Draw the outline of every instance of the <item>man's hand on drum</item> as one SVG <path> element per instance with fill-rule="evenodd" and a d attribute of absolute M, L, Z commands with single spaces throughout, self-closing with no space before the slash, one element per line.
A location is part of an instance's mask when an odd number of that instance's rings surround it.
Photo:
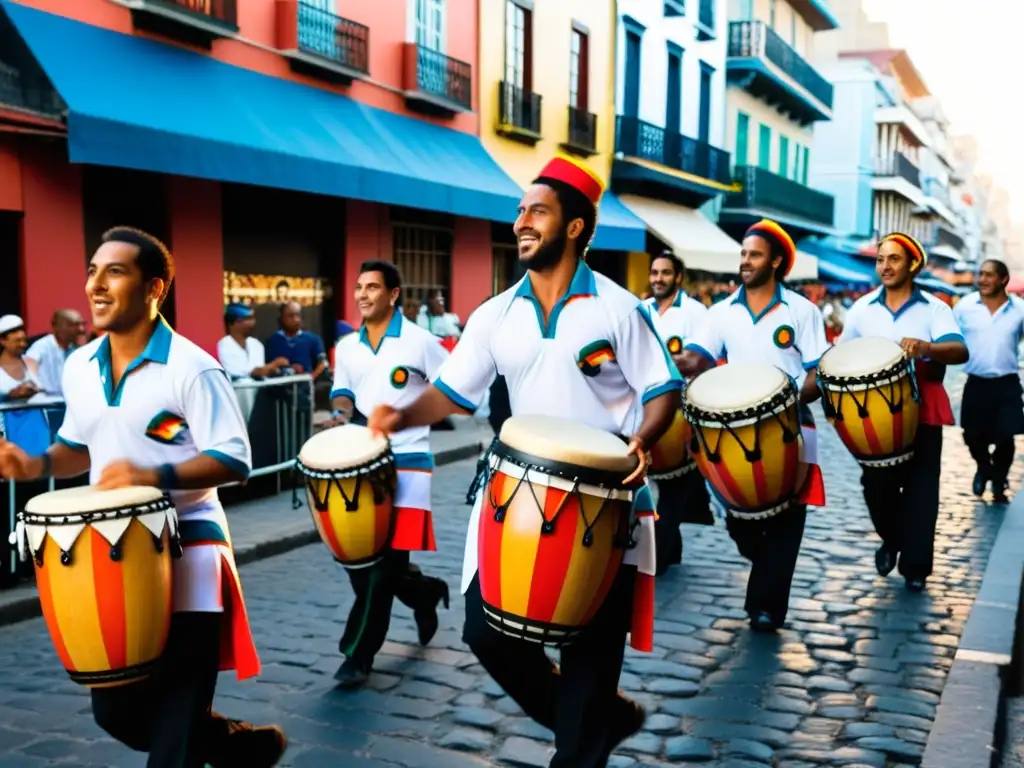
<path fill-rule="evenodd" d="M 368 418 L 367 423 L 368 428 L 375 434 L 389 436 L 401 430 L 402 415 L 398 410 L 388 405 L 378 405 L 372 412 Z"/>
<path fill-rule="evenodd" d="M 160 476 L 158 470 L 151 468 L 141 468 L 126 460 L 120 460 L 109 464 L 102 472 L 97 485 L 99 489 L 108 490 L 132 486 L 145 486 L 160 487 Z"/>
<path fill-rule="evenodd" d="M 900 345 L 909 359 L 918 359 L 930 357 L 931 351 L 931 346 L 930 342 L 918 339 L 908 338 L 901 339 Z"/>
<path fill-rule="evenodd" d="M 633 437 L 630 441 L 628 445 L 627 453 L 634 455 L 638 458 L 638 467 L 623 481 L 623 485 L 628 485 L 639 478 L 643 478 L 650 463 L 650 455 L 645 449 L 643 441 L 638 437 Z"/>
<path fill-rule="evenodd" d="M 34 460 L 25 453 L 20 447 L 13 443 L 0 439 L 0 477 L 8 480 L 19 481 L 27 481 L 35 479 L 37 475 L 33 470 Z"/>

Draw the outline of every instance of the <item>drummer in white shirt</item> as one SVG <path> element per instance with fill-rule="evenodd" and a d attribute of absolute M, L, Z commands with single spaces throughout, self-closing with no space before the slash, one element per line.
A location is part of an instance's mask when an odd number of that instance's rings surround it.
<path fill-rule="evenodd" d="M 649 274 L 651 297 L 644 302 L 655 328 L 675 362 L 681 359 L 685 340 L 694 334 L 707 315 L 707 309 L 702 303 L 687 296 L 682 286 L 685 268 L 682 260 L 671 251 L 667 250 L 652 259 Z M 656 531 L 658 575 L 664 574 L 671 566 L 682 563 L 683 544 L 680 523 L 713 524 L 714 520 L 706 484 L 700 473 L 693 467 L 688 473 L 674 478 L 653 480 L 658 490 Z"/>
<path fill-rule="evenodd" d="M 588 267 L 583 258 L 593 236 L 603 185 L 589 170 L 561 156 L 551 161 L 523 195 L 514 229 L 528 276 L 472 313 L 458 345 L 432 385 L 417 401 L 402 409 L 379 407 L 370 417 L 369 426 L 389 434 L 414 425 L 428 425 L 452 413 L 471 412 L 482 401 L 497 373 L 507 378 L 512 417 L 529 414 L 571 418 L 611 433 L 630 436 L 628 451 L 641 459 L 635 477 L 648 465 L 647 450 L 667 428 L 679 407 L 681 380 L 638 298 Z M 550 768 L 596 768 L 605 766 L 614 747 L 643 727 L 644 709 L 617 692 L 631 613 L 631 644 L 650 651 L 653 622 L 653 504 L 646 486 L 636 493 L 634 508 L 638 514 L 637 546 L 626 554 L 623 567 L 598 613 L 576 641 L 561 650 L 561 669 L 554 666 L 540 645 L 514 639 L 491 628 L 485 620 L 477 574 L 477 529 L 480 511 L 479 496 L 470 525 L 462 584 L 466 599 L 466 621 L 463 637 L 486 670 L 532 719 L 555 733 L 555 751 Z"/>
<path fill-rule="evenodd" d="M 438 628 L 437 606 L 441 602 L 449 606 L 449 590 L 444 580 L 426 576 L 410 560 L 410 551 L 436 550 L 432 521 L 431 493 L 433 464 L 429 426 L 413 426 L 391 435 L 391 446 L 399 476 L 395 495 L 396 518 L 390 549 L 374 566 L 346 570 L 356 596 L 338 647 L 346 658 L 334 677 L 342 688 L 359 688 L 367 681 L 374 659 L 386 639 L 395 598 L 413 610 L 421 646 L 429 643 Z M 449 355 L 437 337 L 406 319 L 396 306 L 401 293 L 401 274 L 392 262 L 373 260 L 362 263 L 355 287 L 355 301 L 364 322 L 359 331 L 341 338 L 336 345 L 334 380 L 331 393 L 333 416 L 324 426 L 331 427 L 349 423 L 356 409 L 364 415 L 379 405 L 400 406 L 413 402 L 427 387 Z"/>
<path fill-rule="evenodd" d="M 792 377 L 800 393 L 805 462 L 812 466 L 796 503 L 772 517 L 758 520 L 741 519 L 726 512 L 726 526 L 741 555 L 752 562 L 745 605 L 753 631 L 772 632 L 784 625 L 795 567 L 802 539 L 808 505 L 825 505 L 824 486 L 817 463 L 817 448 L 813 417 L 807 404 L 821 397 L 815 380 L 818 361 L 827 348 L 821 311 L 803 296 L 785 287 L 783 281 L 795 261 L 796 247 L 787 232 L 775 222 L 763 219 L 748 230 L 742 244 L 739 273 L 743 284 L 734 295 L 713 305 L 694 335 L 688 339 L 679 366 L 682 373 L 693 376 L 716 365 L 721 358 L 738 363 L 769 363 Z"/>
<path fill-rule="evenodd" d="M 900 344 L 909 359 L 916 361 L 917 382 L 920 393 L 919 421 L 912 459 L 894 466 L 862 469 L 862 483 L 865 502 L 882 543 L 875 554 L 876 570 L 885 577 L 898 565 L 910 591 L 922 591 L 933 567 L 933 548 L 939 505 L 942 439 L 942 427 L 955 424 L 949 398 L 942 383 L 946 365 L 964 364 L 970 356 L 952 311 L 945 303 L 916 287 L 913 281 L 927 262 L 927 253 L 918 241 L 904 233 L 894 233 L 880 239 L 875 267 L 883 285 L 859 298 L 849 310 L 839 344 L 858 337 L 881 337 Z"/>
<path fill-rule="evenodd" d="M 0 441 L 0 476 L 20 481 L 50 476 L 64 478 L 86 473 L 101 490 L 145 485 L 168 491 L 177 510 L 183 555 L 174 562 L 174 611 L 160 669 L 146 681 L 118 687 L 91 689 L 93 715 L 98 725 L 131 749 L 149 753 L 148 768 L 170 768 L 208 764 L 218 768 L 240 765 L 264 768 L 276 765 L 287 745 L 283 732 L 272 726 L 256 728 L 244 722 L 227 719 L 211 711 L 219 669 L 236 669 L 240 679 L 256 675 L 260 670 L 231 549 L 226 516 L 218 498 L 217 486 L 246 479 L 250 469 L 250 445 L 231 387 L 220 365 L 209 355 L 171 329 L 158 313 L 174 279 L 174 261 L 160 240 L 138 230 L 120 226 L 105 233 L 89 264 L 86 286 L 94 327 L 106 335 L 73 352 L 66 363 L 63 384 L 68 409 L 55 444 L 40 457 L 30 457 L 14 445 Z"/>
<path fill-rule="evenodd" d="M 233 302 L 225 307 L 224 322 L 226 333 L 217 343 L 217 358 L 232 380 L 247 378 L 260 378 L 268 376 L 290 364 L 287 358 L 279 357 L 268 364 L 265 359 L 265 348 L 262 342 L 253 336 L 255 325 L 255 315 L 252 307 Z"/>
<path fill-rule="evenodd" d="M 973 494 L 981 496 L 991 481 L 994 501 L 1006 502 L 1007 476 L 1015 454 L 1014 435 L 1024 434 L 1024 413 L 1019 366 L 1019 347 L 1024 331 L 1024 300 L 1007 294 L 1006 288 L 1010 275 L 1003 261 L 989 259 L 981 264 L 978 274 L 978 291 L 962 298 L 955 306 L 953 314 L 964 335 L 970 357 L 964 369 L 968 376 L 963 392 L 960 423 L 965 441 L 977 466 L 973 482 Z"/>

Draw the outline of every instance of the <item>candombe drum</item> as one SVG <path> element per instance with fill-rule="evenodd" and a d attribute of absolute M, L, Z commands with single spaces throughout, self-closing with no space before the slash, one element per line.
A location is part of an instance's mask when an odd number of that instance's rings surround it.
<path fill-rule="evenodd" d="M 602 605 L 618 573 L 630 539 L 633 487 L 621 484 L 637 467 L 636 457 L 627 454 L 627 443 L 614 435 L 567 419 L 533 416 L 508 418 L 488 456 L 489 471 L 478 528 L 479 583 L 486 619 L 498 631 L 525 640 L 556 647 L 568 644 L 585 628 Z"/>
<path fill-rule="evenodd" d="M 79 487 L 42 494 L 29 501 L 17 524 L 17 542 L 23 559 L 33 558 L 43 615 L 58 657 L 73 681 L 92 688 L 113 687 L 133 683 L 149 677 L 165 648 L 173 609 L 173 559 L 181 556 L 176 513 L 170 500 L 157 488 L 131 487 L 113 490 Z"/>
<path fill-rule="evenodd" d="M 792 379 L 779 369 L 769 364 L 745 364 L 731 363 L 705 371 L 690 382 L 685 395 L 684 410 L 696 437 L 691 443 L 697 467 L 724 503 L 731 515 L 742 518 L 757 519 L 770 517 L 788 508 L 804 482 L 809 467 L 803 462 L 803 443 L 798 407 L 798 394 Z"/>
<path fill-rule="evenodd" d="M 393 453 L 388 438 L 373 435 L 367 427 L 348 424 L 323 431 L 309 439 L 300 450 L 297 467 L 304 477 L 310 509 L 317 531 L 335 559 L 346 568 L 353 569 L 371 566 L 379 561 L 389 546 L 394 532 L 395 515 L 394 502 L 397 474 Z"/>
<path fill-rule="evenodd" d="M 913 366 L 897 343 L 882 338 L 862 337 L 832 347 L 821 358 L 816 379 L 823 394 L 825 415 L 835 427 L 844 445 L 864 467 L 883 467 L 901 463 L 911 458 L 919 419 L 919 394 Z"/>
<path fill-rule="evenodd" d="M 696 466 L 689 452 L 688 445 L 692 436 L 692 431 L 681 409 L 675 415 L 668 429 L 651 448 L 651 460 L 647 476 L 654 480 L 667 480 L 680 477 L 692 471 Z"/>

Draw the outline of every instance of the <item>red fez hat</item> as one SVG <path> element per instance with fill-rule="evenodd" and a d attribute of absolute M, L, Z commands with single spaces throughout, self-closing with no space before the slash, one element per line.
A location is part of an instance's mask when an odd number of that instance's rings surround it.
<path fill-rule="evenodd" d="M 754 235 L 763 237 L 774 243 L 782 250 L 783 262 L 783 277 L 788 276 L 794 264 L 796 255 L 796 246 L 791 237 L 781 225 L 774 221 L 767 219 L 763 219 L 750 227 L 745 233 L 745 237 Z"/>
<path fill-rule="evenodd" d="M 604 191 L 604 185 L 594 172 L 582 165 L 566 157 L 558 156 L 551 160 L 542 170 L 534 183 L 543 183 L 544 178 L 561 182 L 575 189 L 585 196 L 597 208 Z"/>

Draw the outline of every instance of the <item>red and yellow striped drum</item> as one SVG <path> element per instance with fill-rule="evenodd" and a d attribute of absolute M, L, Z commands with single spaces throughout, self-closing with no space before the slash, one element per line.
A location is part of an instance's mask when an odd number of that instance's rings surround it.
<path fill-rule="evenodd" d="M 818 382 L 823 394 L 825 415 L 835 427 L 844 444 L 862 466 L 875 467 L 891 466 L 909 460 L 913 455 L 913 445 L 919 421 L 919 395 L 913 367 L 898 344 L 884 338 L 862 337 L 832 347 L 820 359 L 818 371 Z"/>
<path fill-rule="evenodd" d="M 31 499 L 19 517 L 17 536 L 23 559 L 34 558 L 37 585 L 45 621 L 58 656 L 73 681 L 89 687 L 102 688 L 129 684 L 149 677 L 166 646 L 173 606 L 172 557 L 181 556 L 176 514 L 170 501 L 156 488 L 133 487 L 102 491 L 89 486 L 46 493 Z"/>
<path fill-rule="evenodd" d="M 807 477 L 808 465 L 803 462 L 803 442 L 798 406 L 798 394 L 792 379 L 773 365 L 731 363 L 704 371 L 687 386 L 683 409 L 695 432 L 694 457 L 697 467 L 722 500 L 729 513 L 736 517 L 754 519 L 770 517 L 788 508 Z"/>
<path fill-rule="evenodd" d="M 397 483 L 397 472 L 389 441 L 386 437 L 375 436 L 365 427 L 349 424 L 325 430 L 309 439 L 301 450 L 297 464 L 299 471 L 304 475 L 309 503 L 315 526 L 334 558 L 346 568 L 355 569 L 371 566 L 379 561 L 390 545 L 395 525 L 394 495 Z"/>
<path fill-rule="evenodd" d="M 486 619 L 496 630 L 518 638 L 557 647 L 568 644 L 586 627 L 603 603 L 619 571 L 629 541 L 633 487 L 621 484 L 637 466 L 636 458 L 627 453 L 627 444 L 612 434 L 567 419 L 527 416 L 507 419 L 488 457 L 489 472 L 478 529 L 479 581 Z"/>
<path fill-rule="evenodd" d="M 676 478 L 688 473 L 696 467 L 688 447 L 692 437 L 692 430 L 682 411 L 677 411 L 669 428 L 654 445 L 651 450 L 651 461 L 647 476 L 654 480 L 666 480 Z"/>

